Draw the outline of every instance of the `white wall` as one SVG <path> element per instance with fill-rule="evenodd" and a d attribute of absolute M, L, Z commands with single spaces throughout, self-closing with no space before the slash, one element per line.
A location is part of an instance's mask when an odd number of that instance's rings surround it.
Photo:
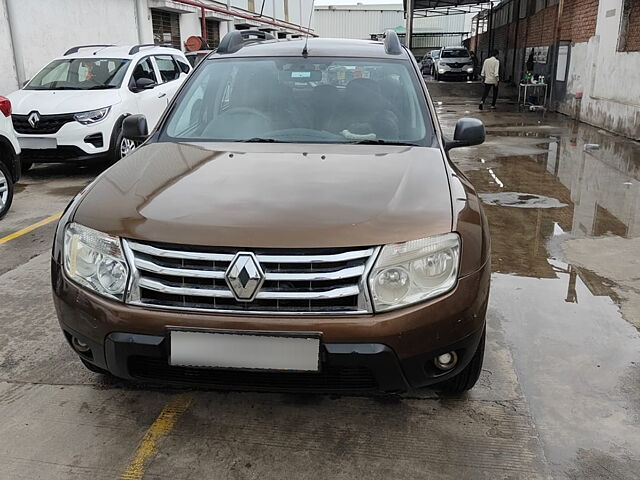
<path fill-rule="evenodd" d="M 15 65 L 20 83 L 30 78 L 53 58 L 62 55 L 65 50 L 75 45 L 108 43 L 119 44 L 138 44 L 138 34 L 135 10 L 135 3 L 130 0 L 85 0 L 81 2 L 74 0 L 50 0 L 46 3 L 41 0 L 6 0 L 11 28 L 14 41 Z M 3 49 L 3 66 L 5 56 L 10 54 Z"/>
<path fill-rule="evenodd" d="M 560 111 L 579 116 L 580 120 L 635 139 L 640 140 L 640 56 L 640 52 L 617 52 L 622 6 L 622 0 L 607 0 L 600 2 L 595 36 L 590 39 L 588 43 L 576 44 L 571 47 L 571 55 L 567 86 L 567 98 Z M 605 13 L 613 10 L 615 14 L 607 17 Z M 582 100 L 575 99 L 581 92 Z"/>
<path fill-rule="evenodd" d="M 0 0 L 0 64 L 3 68 L 0 68 L 0 95 L 10 93 L 18 88 L 18 81 L 14 58 L 13 57 L 13 45 L 9 25 L 7 8 L 6 7 L 6 0 Z"/>
<path fill-rule="evenodd" d="M 9 94 L 53 59 L 60 56 L 70 47 L 85 44 L 113 44 L 128 45 L 142 43 L 153 43 L 152 25 L 150 7 L 170 8 L 176 12 L 180 12 L 180 30 L 182 42 L 192 35 L 201 35 L 200 10 L 167 0 L 0 0 L 0 95 Z M 289 0 L 289 22 L 306 27 L 312 0 Z M 268 17 L 272 16 L 275 3 L 276 19 L 284 22 L 283 0 L 266 0 L 264 14 Z M 220 34 L 224 35 L 234 24 L 223 15 L 209 13 L 206 18 L 214 16 L 222 20 Z M 247 0 L 233 0 L 230 5 L 246 8 Z M 228 2 L 208 2 L 225 8 Z M 263 0 L 255 0 L 258 13 Z"/>

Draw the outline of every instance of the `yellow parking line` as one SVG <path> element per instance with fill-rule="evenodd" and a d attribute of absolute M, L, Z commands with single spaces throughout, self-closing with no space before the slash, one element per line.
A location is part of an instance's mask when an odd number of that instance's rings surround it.
<path fill-rule="evenodd" d="M 192 395 L 190 392 L 173 396 L 165 406 L 155 421 L 146 432 L 137 449 L 134 457 L 128 467 L 120 477 L 121 480 L 141 480 L 144 474 L 146 461 L 155 453 L 158 441 L 163 437 L 170 433 L 178 419 L 186 410 L 190 406 Z"/>
<path fill-rule="evenodd" d="M 19 237 L 29 233 L 38 228 L 45 225 L 57 220 L 61 217 L 63 212 L 60 212 L 53 215 L 33 224 L 15 232 L 4 237 L 0 238 L 0 244 L 2 244 Z"/>

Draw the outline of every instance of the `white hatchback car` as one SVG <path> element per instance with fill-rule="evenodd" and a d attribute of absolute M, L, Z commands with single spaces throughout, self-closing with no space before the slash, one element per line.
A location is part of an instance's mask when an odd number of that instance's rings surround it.
<path fill-rule="evenodd" d="M 62 57 L 55 59 L 34 76 L 24 87 L 8 96 L 13 105 L 13 123 L 22 151 L 23 171 L 35 163 L 84 161 L 93 159 L 116 161 L 135 148 L 134 142 L 122 136 L 122 120 L 131 114 L 145 114 L 150 130 L 154 128 L 161 115 L 192 68 L 183 53 L 176 49 L 152 45 L 120 46 L 90 45 L 71 48 Z"/>
<path fill-rule="evenodd" d="M 0 219 L 8 212 L 12 202 L 14 185 L 19 180 L 21 172 L 20 159 L 20 148 L 13 129 L 11 121 L 12 106 L 10 101 L 6 98 L 0 96 Z"/>

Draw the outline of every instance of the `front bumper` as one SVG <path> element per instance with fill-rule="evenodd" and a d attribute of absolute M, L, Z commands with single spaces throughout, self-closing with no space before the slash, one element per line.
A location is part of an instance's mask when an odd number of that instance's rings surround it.
<path fill-rule="evenodd" d="M 398 392 L 437 383 L 457 374 L 468 364 L 476 349 L 484 329 L 490 270 L 487 264 L 478 272 L 460 279 L 455 289 L 442 297 L 411 307 L 383 314 L 334 317 L 246 316 L 167 311 L 126 305 L 100 297 L 78 287 L 66 278 L 57 262 L 52 261 L 52 279 L 55 306 L 61 326 L 68 340 L 75 337 L 90 347 L 90 353 L 81 355 L 85 360 L 121 378 L 175 384 L 194 384 L 220 388 L 278 391 L 377 391 Z M 316 373 L 264 372 L 174 367 L 168 365 L 169 350 L 168 329 L 173 327 L 241 330 L 322 332 L 321 372 Z M 454 349 L 460 358 L 457 367 L 445 373 L 437 370 L 433 363 L 434 357 Z"/>

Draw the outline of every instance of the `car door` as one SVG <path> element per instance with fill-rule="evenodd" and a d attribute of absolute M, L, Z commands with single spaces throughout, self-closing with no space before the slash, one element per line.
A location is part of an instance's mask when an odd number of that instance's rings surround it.
<path fill-rule="evenodd" d="M 167 95 L 160 89 L 159 79 L 152 61 L 151 57 L 146 57 L 138 62 L 132 73 L 132 80 L 130 84 L 130 90 L 134 92 L 138 112 L 131 113 L 140 113 L 146 116 L 149 132 L 155 127 L 167 104 L 165 97 Z M 137 89 L 135 86 L 136 81 L 142 78 L 150 79 L 156 84 L 152 88 L 142 89 Z"/>
<path fill-rule="evenodd" d="M 155 55 L 154 59 L 160 81 L 158 86 L 158 90 L 165 101 L 165 107 L 175 94 L 187 75 L 176 61 L 171 55 Z"/>

